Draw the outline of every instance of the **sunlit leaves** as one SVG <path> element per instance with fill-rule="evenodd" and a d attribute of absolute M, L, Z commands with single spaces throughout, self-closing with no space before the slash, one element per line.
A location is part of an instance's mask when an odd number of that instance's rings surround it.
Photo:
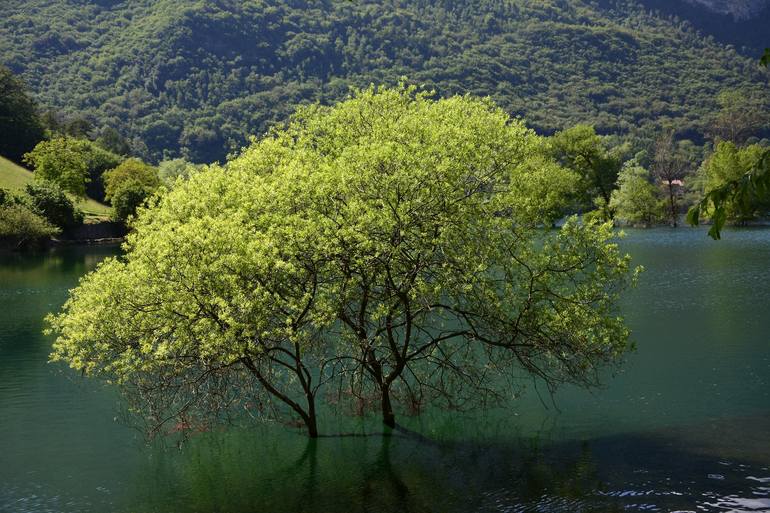
<path fill-rule="evenodd" d="M 610 225 L 585 224 L 571 218 L 562 229 L 548 230 L 580 177 L 551 160 L 542 138 L 487 100 L 465 96 L 435 101 L 430 93 L 403 85 L 396 88 L 369 88 L 332 107 L 312 106 L 300 110 L 287 126 L 254 143 L 224 167 L 214 166 L 196 172 L 156 199 L 157 205 L 140 210 L 123 259 L 109 261 L 83 280 L 59 314 L 48 319 L 58 336 L 52 355 L 87 373 L 100 375 L 169 394 L 169 383 L 200 400 L 199 384 L 210 379 L 211 369 L 238 382 L 257 375 L 261 387 L 287 404 L 301 396 L 304 406 L 291 406 L 309 425 L 320 384 L 336 383 L 340 401 L 374 392 L 414 406 L 430 398 L 452 408 L 481 399 L 494 388 L 489 375 L 511 377 L 517 372 L 532 373 L 554 386 L 563 382 L 595 384 L 597 367 L 617 362 L 627 345 L 628 329 L 613 313 L 618 294 L 631 277 L 627 258 L 619 254 Z"/>
<path fill-rule="evenodd" d="M 758 145 L 751 145 L 745 148 L 739 148 L 728 142 L 723 142 L 718 145 L 714 154 L 704 163 L 703 168 L 707 181 L 705 195 L 701 201 L 690 209 L 687 216 L 688 223 L 694 226 L 698 225 L 702 217 L 708 217 L 713 222 L 708 234 L 715 239 L 720 239 L 722 230 L 729 219 L 740 220 L 750 219 L 756 215 L 759 209 L 767 207 L 770 203 L 770 151 Z"/>

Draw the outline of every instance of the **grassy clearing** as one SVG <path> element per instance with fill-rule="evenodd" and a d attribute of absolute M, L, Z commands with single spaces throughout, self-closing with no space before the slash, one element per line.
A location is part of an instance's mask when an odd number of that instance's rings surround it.
<path fill-rule="evenodd" d="M 0 156 L 0 188 L 16 191 L 22 190 L 26 184 L 34 181 L 34 176 L 32 172 Z M 87 218 L 94 219 L 104 219 L 110 216 L 110 207 L 90 198 L 80 199 L 76 201 L 77 206 L 85 213 Z"/>
<path fill-rule="evenodd" d="M 33 173 L 0 156 L 0 188 L 3 188 L 11 190 L 19 190 L 23 189 L 25 185 L 33 180 Z"/>

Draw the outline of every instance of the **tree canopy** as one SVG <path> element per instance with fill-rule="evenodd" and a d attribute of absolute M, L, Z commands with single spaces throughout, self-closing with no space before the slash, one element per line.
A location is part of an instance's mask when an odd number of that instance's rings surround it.
<path fill-rule="evenodd" d="M 577 198 L 581 207 L 591 209 L 594 205 L 599 206 L 604 213 L 604 219 L 612 218 L 608 208 L 623 162 L 621 154 L 624 148 L 620 147 L 610 148 L 602 137 L 597 134 L 593 126 L 585 125 L 578 125 L 557 133 L 550 139 L 551 153 L 556 160 L 576 173 L 582 178 L 577 191 Z"/>
<path fill-rule="evenodd" d="M 458 409 L 501 397 L 510 386 L 534 375 L 551 387 L 567 382 L 587 386 L 597 384 L 600 368 L 617 363 L 628 346 L 628 329 L 614 311 L 619 292 L 633 279 L 628 257 L 620 254 L 611 225 L 568 221 L 561 229 L 542 229 L 552 218 L 550 183 L 543 178 L 527 182 L 530 170 L 539 166 L 555 169 L 542 139 L 487 100 L 461 96 L 437 101 L 411 87 L 363 90 L 334 107 L 310 106 L 299 111 L 287 126 L 254 143 L 224 167 L 208 166 L 157 198 L 155 206 L 140 211 L 123 257 L 109 259 L 81 281 L 59 314 L 48 318 L 57 336 L 52 356 L 87 374 L 118 381 L 152 432 L 164 431 L 170 422 L 214 421 L 245 410 L 255 415 L 293 414 L 316 436 L 319 397 L 361 413 L 376 404 L 386 425 L 393 426 L 398 409 L 418 410 L 430 404 Z"/>
<path fill-rule="evenodd" d="M 158 169 L 135 158 L 131 158 L 124 161 L 115 168 L 107 171 L 102 175 L 105 186 L 105 197 L 111 204 L 113 208 L 113 215 L 116 220 L 124 222 L 136 213 L 137 208 L 159 188 L 161 184 Z"/>
<path fill-rule="evenodd" d="M 25 188 L 26 203 L 37 213 L 41 215 L 50 223 L 60 229 L 64 230 L 72 228 L 83 223 L 84 215 L 73 203 L 66 195 L 61 188 L 54 183 L 50 182 L 34 182 L 26 185 Z"/>
<path fill-rule="evenodd" d="M 21 162 L 22 156 L 44 138 L 45 132 L 37 112 L 37 106 L 28 93 L 25 85 L 19 78 L 15 77 L 9 69 L 0 64 L 0 155 L 17 162 Z"/>
<path fill-rule="evenodd" d="M 624 166 L 620 173 L 618 181 L 618 189 L 614 191 L 609 204 L 617 220 L 632 225 L 640 225 L 649 228 L 661 219 L 663 210 L 661 202 L 657 196 L 657 189 L 650 181 L 650 172 L 632 161 Z"/>
<path fill-rule="evenodd" d="M 742 221 L 754 218 L 757 214 L 770 211 L 770 149 L 756 144 L 741 148 L 730 142 L 720 142 L 713 154 L 704 163 L 701 170 L 705 190 L 703 198 L 688 211 L 688 222 L 693 225 L 698 225 L 702 216 L 708 218 L 713 222 L 708 234 L 715 239 L 720 239 L 722 230 L 727 220 Z"/>
<path fill-rule="evenodd" d="M 35 208 L 28 205 L 20 198 L 0 188 L 0 249 L 23 249 L 47 240 L 61 231 L 50 222 L 39 212 Z"/>
<path fill-rule="evenodd" d="M 66 136 L 55 138 L 38 143 L 35 148 L 24 156 L 24 161 L 33 168 L 36 178 L 55 183 L 64 190 L 80 197 L 85 196 L 92 182 L 101 182 L 101 176 L 103 172 L 118 165 L 122 159 L 87 140 Z"/>

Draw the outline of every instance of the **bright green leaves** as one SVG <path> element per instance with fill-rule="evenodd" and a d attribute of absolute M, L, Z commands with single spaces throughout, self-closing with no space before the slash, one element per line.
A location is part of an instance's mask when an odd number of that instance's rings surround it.
<path fill-rule="evenodd" d="M 687 216 L 687 222 L 694 226 L 698 225 L 701 217 L 708 217 L 713 222 L 708 234 L 715 239 L 720 239 L 723 227 L 729 219 L 740 221 L 751 219 L 761 210 L 770 207 L 769 193 L 770 189 L 770 151 L 758 145 L 752 145 L 740 148 L 730 142 L 720 142 L 715 151 L 704 163 L 701 172 L 705 180 L 705 195 L 701 201 L 690 209 Z"/>
<path fill-rule="evenodd" d="M 155 206 L 140 210 L 123 261 L 112 260 L 84 279 L 59 315 L 49 319 L 58 336 L 53 356 L 82 371 L 148 387 L 161 397 L 181 391 L 201 397 L 199 382 L 211 383 L 212 376 L 226 376 L 233 387 L 256 376 L 261 388 L 299 414 L 313 433 L 316 395 L 324 384 L 335 383 L 341 399 L 381 394 L 383 407 L 393 399 L 415 405 L 432 398 L 456 406 L 455 393 L 472 402 L 490 391 L 490 369 L 509 374 L 517 366 L 555 385 L 564 381 L 592 385 L 598 365 L 615 363 L 626 346 L 629 331 L 613 313 L 618 294 L 631 278 L 627 258 L 619 255 L 610 225 L 581 224 L 573 218 L 560 230 L 546 230 L 561 214 L 560 208 L 581 177 L 550 160 L 542 139 L 488 101 L 463 96 L 437 101 L 411 87 L 370 88 L 333 107 L 312 106 L 301 110 L 286 127 L 256 142 L 226 166 L 202 169 L 158 198 Z"/>
<path fill-rule="evenodd" d="M 117 166 L 122 159 L 118 156 L 104 150 L 87 140 L 68 137 L 61 137 L 38 143 L 33 150 L 24 156 L 24 162 L 28 164 L 34 169 L 36 178 L 53 182 L 60 186 L 64 190 L 80 197 L 86 196 L 86 186 L 92 179 L 92 174 L 101 174 L 104 170 Z"/>
<path fill-rule="evenodd" d="M 36 178 L 50 181 L 55 183 L 65 190 L 81 197 L 85 196 L 85 186 L 89 180 L 87 160 L 84 155 L 88 150 L 88 142 L 66 138 L 59 138 L 39 143 L 30 153 L 24 155 L 24 162 L 28 164 L 34 168 Z"/>
<path fill-rule="evenodd" d="M 611 150 L 607 147 L 604 139 L 596 133 L 594 127 L 586 125 L 578 125 L 557 133 L 549 141 L 550 150 L 553 157 L 561 164 L 577 173 L 581 178 L 581 183 L 577 191 L 577 199 L 585 206 L 590 207 L 597 204 L 604 209 L 603 215 L 607 220 L 611 217 L 607 209 L 617 178 L 622 166 L 622 160 L 619 154 L 624 147 L 615 148 Z"/>
<path fill-rule="evenodd" d="M 642 167 L 631 161 L 624 166 L 618 178 L 618 189 L 613 191 L 609 207 L 614 211 L 616 220 L 632 225 L 640 225 L 648 227 L 653 225 L 664 217 L 662 201 L 658 198 L 658 190 L 650 179 L 650 173 Z"/>

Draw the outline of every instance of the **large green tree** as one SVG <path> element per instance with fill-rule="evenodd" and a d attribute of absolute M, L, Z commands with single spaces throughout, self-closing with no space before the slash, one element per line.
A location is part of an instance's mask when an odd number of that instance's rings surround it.
<path fill-rule="evenodd" d="M 630 161 L 620 173 L 618 180 L 618 189 L 613 191 L 610 206 L 615 213 L 615 218 L 619 221 L 632 225 L 638 225 L 649 227 L 664 218 L 662 204 L 657 194 L 657 188 L 651 182 L 649 171 Z"/>
<path fill-rule="evenodd" d="M 38 114 L 36 105 L 27 92 L 25 84 L 19 79 L 15 77 L 9 69 L 0 65 L 0 155 L 20 163 L 22 156 L 44 138 L 45 132 Z"/>
<path fill-rule="evenodd" d="M 704 187 L 702 200 L 688 211 L 688 223 L 698 225 L 702 216 L 710 219 L 712 223 L 709 234 L 714 239 L 721 239 L 721 231 L 727 221 L 745 221 L 770 210 L 770 149 L 756 144 L 741 148 L 730 142 L 720 142 L 714 152 L 703 164 L 699 172 Z"/>
<path fill-rule="evenodd" d="M 542 177 L 532 181 L 538 167 L 560 179 L 570 174 L 548 161 L 543 140 L 487 100 L 464 97 L 435 101 L 411 88 L 365 90 L 335 107 L 306 107 L 284 128 L 257 142 L 226 166 L 203 169 L 158 198 L 156 206 L 140 211 L 123 258 L 110 258 L 76 287 L 61 313 L 48 319 L 57 336 L 52 356 L 85 373 L 118 381 L 155 432 L 169 422 L 219 418 L 239 408 L 255 413 L 287 412 L 297 416 L 316 437 L 319 393 L 362 411 L 376 404 L 386 425 L 393 426 L 398 407 L 417 410 L 428 404 L 458 408 L 501 397 L 505 383 L 536 376 L 551 387 L 567 382 L 588 386 L 597 383 L 599 368 L 617 362 L 627 347 L 628 329 L 614 311 L 618 294 L 632 277 L 628 259 L 620 254 L 610 225 L 582 224 L 571 218 L 560 230 L 541 229 L 552 217 L 550 183 Z"/>
<path fill-rule="evenodd" d="M 95 181 L 101 181 L 101 175 L 108 169 L 113 168 L 121 162 L 122 158 L 99 147 L 90 141 L 64 136 L 41 142 L 31 151 L 24 156 L 24 161 L 32 167 L 37 179 L 55 183 L 64 190 L 80 197 L 85 197 L 89 184 Z"/>
<path fill-rule="evenodd" d="M 555 134 L 550 140 L 551 152 L 555 159 L 563 165 L 577 173 L 582 178 L 578 193 L 578 199 L 583 207 L 598 206 L 607 220 L 612 216 L 608 207 L 623 162 L 621 158 L 621 148 L 610 149 L 605 140 L 597 134 L 593 126 L 585 125 L 577 125 Z"/>
<path fill-rule="evenodd" d="M 105 187 L 105 197 L 111 204 L 113 208 L 113 216 L 117 221 L 126 222 L 136 211 L 161 185 L 158 169 L 143 162 L 139 159 L 129 158 L 115 168 L 105 172 L 103 176 Z"/>

